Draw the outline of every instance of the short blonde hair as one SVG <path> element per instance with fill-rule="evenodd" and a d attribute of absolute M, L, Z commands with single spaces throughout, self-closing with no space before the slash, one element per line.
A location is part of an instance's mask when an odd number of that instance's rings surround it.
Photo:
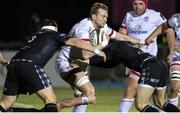
<path fill-rule="evenodd" d="M 89 17 L 91 18 L 93 14 L 97 14 L 98 13 L 98 9 L 103 9 L 107 11 L 109 10 L 107 6 L 106 5 L 102 3 L 97 3 L 97 2 L 93 4 L 90 11 Z"/>

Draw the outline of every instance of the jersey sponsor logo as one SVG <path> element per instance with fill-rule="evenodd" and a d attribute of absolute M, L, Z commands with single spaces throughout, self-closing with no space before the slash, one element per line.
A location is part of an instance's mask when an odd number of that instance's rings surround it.
<path fill-rule="evenodd" d="M 132 34 L 139 35 L 143 34 L 147 34 L 148 32 L 147 31 L 139 30 L 129 30 L 129 33 Z"/>
<path fill-rule="evenodd" d="M 145 18 L 144 16 L 144 21 L 147 22 L 149 21 L 149 17 L 147 15 Z"/>
<path fill-rule="evenodd" d="M 145 30 L 142 30 L 142 26 L 140 25 L 136 25 L 135 27 L 131 28 L 130 28 L 128 32 L 131 34 L 139 35 L 143 34 L 147 34 L 149 32 Z"/>

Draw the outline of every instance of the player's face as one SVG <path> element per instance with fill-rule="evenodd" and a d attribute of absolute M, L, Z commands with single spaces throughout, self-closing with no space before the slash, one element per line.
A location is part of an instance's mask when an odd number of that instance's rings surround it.
<path fill-rule="evenodd" d="M 134 0 L 133 3 L 133 8 L 134 12 L 138 15 L 141 15 L 145 12 L 146 8 L 145 3 L 143 1 L 139 0 Z"/>
<path fill-rule="evenodd" d="M 93 15 L 93 21 L 95 28 L 100 28 L 104 27 L 105 23 L 106 24 L 108 16 L 108 12 L 106 10 L 102 9 L 98 9 L 98 13 Z"/>

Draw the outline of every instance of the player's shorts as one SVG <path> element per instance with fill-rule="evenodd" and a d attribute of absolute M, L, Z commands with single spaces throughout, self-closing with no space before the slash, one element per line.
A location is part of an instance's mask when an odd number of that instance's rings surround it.
<path fill-rule="evenodd" d="M 65 81 L 70 74 L 71 76 L 72 71 L 74 73 L 80 71 L 79 68 L 76 68 L 70 65 L 69 61 L 65 61 L 67 60 L 63 61 L 56 61 L 55 64 L 55 68 L 56 72 L 60 75 L 61 79 L 62 77 Z"/>
<path fill-rule="evenodd" d="M 161 87 L 165 87 L 167 84 L 167 82 L 169 78 L 168 70 L 167 66 L 165 62 L 156 60 L 157 61 L 149 62 L 144 64 L 140 78 L 138 82 L 141 85 L 148 85 L 156 88 Z"/>
<path fill-rule="evenodd" d="M 126 67 L 125 74 L 132 79 L 138 81 L 140 77 L 141 74 L 138 72 L 128 68 L 129 67 Z"/>
<path fill-rule="evenodd" d="M 46 74 L 44 70 L 39 66 L 34 64 L 32 60 L 20 59 L 15 59 L 17 60 L 12 60 L 8 68 L 7 76 L 5 82 L 3 92 L 6 95 L 14 95 L 23 94 L 27 94 L 27 92 L 30 94 L 34 93 L 40 90 L 45 88 L 53 86 L 52 85 L 52 83 L 50 79 Z"/>

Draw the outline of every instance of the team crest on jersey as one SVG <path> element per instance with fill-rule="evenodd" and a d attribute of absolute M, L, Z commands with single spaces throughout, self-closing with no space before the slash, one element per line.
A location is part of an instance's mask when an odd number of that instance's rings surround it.
<path fill-rule="evenodd" d="M 149 21 L 149 17 L 147 16 L 145 17 L 144 18 L 145 23 L 146 22 Z"/>

